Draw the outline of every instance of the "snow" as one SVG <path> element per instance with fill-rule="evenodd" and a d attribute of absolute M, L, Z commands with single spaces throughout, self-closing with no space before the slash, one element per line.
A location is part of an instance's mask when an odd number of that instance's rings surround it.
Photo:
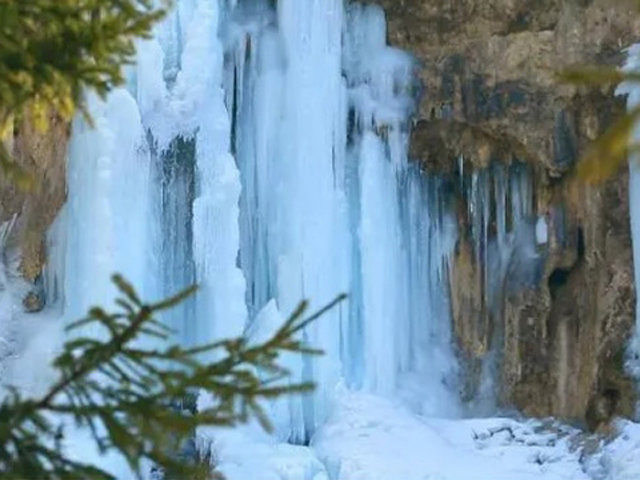
<path fill-rule="evenodd" d="M 259 432 L 257 426 L 246 426 L 238 428 L 225 430 L 219 429 L 213 432 L 201 432 L 200 438 L 212 437 L 213 441 L 209 444 L 202 444 L 200 448 L 210 449 L 217 471 L 223 474 L 227 480 L 329 480 L 324 466 L 309 448 L 283 443 L 276 443 L 264 434 Z"/>
<path fill-rule="evenodd" d="M 252 425 L 230 430 L 218 430 L 202 436 L 214 438 L 211 444 L 202 444 L 199 448 L 210 449 L 218 469 L 230 480 L 513 480 L 628 480 L 640 478 L 640 424 L 619 420 L 615 429 L 618 433 L 612 438 L 601 438 L 551 420 L 517 420 L 506 418 L 462 419 L 455 420 L 427 418 L 410 412 L 404 405 L 374 395 L 349 392 L 343 386 L 337 394 L 329 420 L 315 434 L 308 447 L 281 443 Z"/>
<path fill-rule="evenodd" d="M 589 478 L 581 471 L 576 455 L 571 453 L 567 442 L 534 433 L 532 425 L 504 419 L 462 420 L 441 420 L 418 417 L 402 407 L 384 399 L 361 394 L 346 394 L 325 426 L 317 434 L 311 445 L 326 466 L 333 480 L 388 480 L 392 479 L 415 480 L 522 480 L 545 479 L 552 480 Z"/>
<path fill-rule="evenodd" d="M 591 472 L 593 472 L 593 478 L 600 480 L 634 480 L 640 478 L 640 424 L 621 420 L 616 426 L 619 433 L 615 439 L 604 447 L 600 452 L 596 453 L 589 463 Z"/>

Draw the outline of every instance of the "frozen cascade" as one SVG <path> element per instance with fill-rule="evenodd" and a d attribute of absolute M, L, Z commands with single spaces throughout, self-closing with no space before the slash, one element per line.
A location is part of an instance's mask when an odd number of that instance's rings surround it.
<path fill-rule="evenodd" d="M 152 180 L 150 156 L 137 103 L 128 90 L 116 89 L 103 101 L 92 95 L 88 100 L 93 122 L 93 127 L 81 118 L 76 119 L 68 157 L 68 201 L 50 234 L 51 248 L 47 275 L 48 299 L 53 304 L 52 313 L 61 310 L 65 322 L 80 319 L 89 308 L 98 305 L 112 308 L 116 291 L 110 280 L 111 274 L 120 272 L 145 295 L 153 295 L 155 288 L 152 275 L 153 259 L 149 246 L 153 244 L 150 213 L 153 207 L 151 201 Z M 101 466 L 119 477 L 129 475 L 125 460 L 114 454 L 104 458 L 92 445 L 87 432 L 67 424 L 68 452 L 73 457 Z M 62 338 L 49 322 L 42 325 L 42 333 L 35 335 L 24 356 L 25 360 L 46 362 L 45 355 L 54 353 L 43 340 L 46 335 L 48 343 L 61 342 Z M 83 327 L 95 329 L 89 335 L 100 337 L 105 332 L 95 327 Z"/>
<path fill-rule="evenodd" d="M 457 222 L 441 196 L 441 180 L 427 176 L 407 160 L 409 125 L 417 94 L 411 56 L 387 46 L 384 13 L 377 6 L 343 5 L 342 0 L 280 0 L 275 8 L 272 1 L 179 0 L 173 13 L 157 28 L 155 38 L 138 44 L 138 64 L 129 71 L 127 90 L 115 90 L 105 102 L 91 99 L 95 130 L 77 120 L 69 156 L 69 202 L 51 234 L 54 255 L 49 264 L 48 285 L 64 284 L 65 319 L 77 318 L 93 303 L 108 304 L 114 295 L 108 275 L 119 270 L 149 298 L 159 298 L 196 281 L 201 287 L 195 300 L 166 315 L 185 345 L 242 334 L 261 336 L 306 297 L 316 309 L 345 291 L 350 299 L 307 329 L 304 339 L 327 352 L 322 358 L 285 358 L 293 373 L 291 381 L 314 380 L 319 384 L 313 396 L 284 398 L 272 407 L 280 440 L 305 444 L 328 416 L 337 386 L 405 399 L 416 410 L 429 415 L 454 416 L 458 413 L 456 362 L 452 352 L 447 262 L 457 238 Z"/>
<path fill-rule="evenodd" d="M 151 177 L 149 152 L 145 141 L 138 107 L 134 99 L 126 90 L 120 89 L 113 92 L 105 102 L 93 97 L 88 101 L 96 128 L 89 127 L 84 120 L 78 119 L 74 124 L 74 132 L 69 151 L 68 177 L 69 199 L 65 207 L 66 231 L 59 232 L 66 237 L 64 288 L 65 319 L 79 319 L 92 305 L 111 303 L 115 296 L 115 289 L 110 282 L 110 276 L 115 272 L 120 272 L 133 282 L 141 292 L 152 293 L 149 271 L 151 263 L 150 252 L 149 222 Z"/>
<path fill-rule="evenodd" d="M 140 45 L 136 89 L 150 143 L 157 154 L 155 167 L 158 180 L 161 211 L 157 216 L 162 244 L 159 266 L 163 280 L 162 293 L 166 295 L 194 282 L 198 283 L 200 288 L 194 305 L 187 303 L 170 315 L 172 324 L 180 334 L 183 342 L 189 344 L 209 339 L 241 335 L 246 319 L 244 276 L 236 265 L 239 241 L 238 220 L 238 201 L 241 187 L 235 162 L 230 153 L 230 121 L 224 102 L 225 95 L 222 86 L 223 48 L 218 37 L 219 13 L 218 1 L 179 1 L 174 12 L 158 29 L 157 39 Z"/>
<path fill-rule="evenodd" d="M 243 182 L 240 223 L 242 228 L 240 260 L 248 282 L 247 299 L 250 316 L 254 316 L 274 297 L 282 314 L 292 310 L 300 298 L 310 298 L 317 307 L 343 290 L 350 294 L 349 303 L 320 321 L 307 332 L 309 342 L 322 346 L 327 353 L 323 358 L 302 363 L 296 371 L 299 379 L 315 378 L 321 384 L 315 399 L 291 399 L 290 419 L 281 434 L 290 441 L 303 441 L 325 416 L 332 389 L 341 377 L 352 387 L 384 394 L 394 394 L 400 385 L 409 387 L 403 392 L 415 400 L 416 386 L 421 384 L 419 407 L 430 413 L 448 414 L 456 364 L 449 350 L 449 315 L 443 288 L 446 259 L 456 235 L 452 218 L 437 210 L 438 202 L 419 172 L 407 164 L 408 121 L 413 108 L 412 59 L 400 51 L 387 47 L 384 14 L 378 7 L 351 5 L 344 11 L 340 2 L 280 2 L 277 12 L 265 13 L 266 4 L 247 7 L 227 30 L 228 45 L 226 82 L 227 100 L 232 117 L 232 139 Z"/>

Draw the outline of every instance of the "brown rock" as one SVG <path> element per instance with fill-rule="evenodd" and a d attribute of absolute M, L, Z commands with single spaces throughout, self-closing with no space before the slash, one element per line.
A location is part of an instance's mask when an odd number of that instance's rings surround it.
<path fill-rule="evenodd" d="M 589 98 L 585 104 L 573 86 L 559 86 L 554 75 L 565 67 L 578 63 L 619 63 L 624 55 L 621 50 L 640 38 L 640 17 L 630 3 L 611 0 L 540 0 L 535 2 L 516 0 L 381 0 L 388 17 L 389 41 L 414 53 L 422 65 L 421 76 L 425 91 L 420 106 L 418 119 L 424 121 L 440 119 L 468 124 L 491 138 L 517 144 L 520 160 L 534 158 L 551 168 L 559 168 L 575 160 L 576 153 L 609 119 L 596 116 L 601 103 L 611 102 L 611 95 L 602 95 L 598 103 Z"/>
<path fill-rule="evenodd" d="M 23 306 L 25 311 L 29 313 L 36 313 L 42 311 L 45 305 L 44 300 L 44 296 L 39 292 L 30 291 L 24 298 L 23 301 Z"/>
<path fill-rule="evenodd" d="M 17 247 L 21 250 L 20 270 L 24 278 L 32 282 L 38 277 L 46 260 L 45 243 L 45 235 L 48 228 L 55 218 L 66 198 L 66 153 L 70 130 L 69 123 L 55 115 L 51 115 L 47 131 L 39 131 L 28 121 L 23 121 L 14 127 L 14 134 L 11 145 L 14 158 L 20 165 L 35 181 L 31 191 L 21 190 L 10 180 L 0 176 L 0 222 L 6 221 L 17 215 L 16 224 L 8 241 L 10 246 Z"/>
<path fill-rule="evenodd" d="M 640 40 L 640 17 L 632 1 L 597 0 L 379 0 L 387 12 L 389 42 L 413 53 L 421 65 L 420 74 L 424 89 L 412 134 L 410 155 L 429 169 L 450 178 L 451 185 L 461 185 L 459 161 L 462 156 L 465 176 L 470 170 L 490 172 L 494 163 L 506 165 L 522 162 L 528 165 L 534 217 L 544 217 L 548 225 L 548 242 L 539 248 L 539 270 L 523 276 L 524 264 L 509 265 L 498 295 L 488 295 L 487 270 L 470 239 L 469 199 L 464 191 L 456 191 L 461 235 L 450 270 L 453 325 L 461 356 L 467 367 L 467 388 L 476 388 L 488 351 L 498 352 L 500 391 L 496 393 L 503 404 L 512 405 L 531 415 L 585 419 L 594 402 L 606 392 L 616 392 L 615 414 L 630 415 L 633 410 L 635 388 L 622 369 L 622 354 L 634 322 L 634 291 L 629 220 L 627 172 L 599 187 L 585 187 L 574 197 L 563 190 L 561 180 L 575 166 L 586 146 L 606 129 L 624 108 L 624 100 L 614 97 L 612 88 L 584 90 L 556 83 L 555 73 L 572 64 L 620 64 L 624 59 L 623 48 Z M 514 280 L 524 276 L 530 280 L 514 288 Z M 492 219 L 489 223 L 489 238 L 496 238 Z"/>

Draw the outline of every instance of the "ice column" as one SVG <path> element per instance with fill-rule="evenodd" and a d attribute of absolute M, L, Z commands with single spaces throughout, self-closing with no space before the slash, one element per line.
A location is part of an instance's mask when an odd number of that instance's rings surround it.
<path fill-rule="evenodd" d="M 193 81 L 202 89 L 197 99 L 196 167 L 197 171 L 196 197 L 193 207 L 193 234 L 196 277 L 200 287 L 197 300 L 198 338 L 203 340 L 232 337 L 241 334 L 246 323 L 245 286 L 243 274 L 236 264 L 239 248 L 238 204 L 241 188 L 238 169 L 230 152 L 230 124 L 222 87 L 223 49 L 218 37 L 218 5 L 216 0 L 201 0 L 194 15 L 183 53 L 183 69 L 177 82 L 184 82 L 184 88 L 193 88 Z"/>
<path fill-rule="evenodd" d="M 85 314 L 88 308 L 95 305 L 110 305 L 116 295 L 109 277 L 116 272 L 121 273 L 143 293 L 147 292 L 149 252 L 148 245 L 150 199 L 150 164 L 137 104 L 131 95 L 123 88 L 111 93 L 105 102 L 91 96 L 88 107 L 96 127 L 92 127 L 79 117 L 74 123 L 74 133 L 69 150 L 68 179 L 69 198 L 66 207 L 66 216 L 65 317 L 71 321 Z"/>

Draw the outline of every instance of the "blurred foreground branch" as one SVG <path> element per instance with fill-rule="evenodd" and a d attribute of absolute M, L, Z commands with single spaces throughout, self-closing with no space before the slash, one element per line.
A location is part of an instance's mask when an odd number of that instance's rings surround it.
<path fill-rule="evenodd" d="M 312 383 L 287 385 L 282 382 L 290 373 L 277 362 L 280 353 L 287 352 L 316 355 L 323 352 L 307 346 L 296 338 L 299 331 L 345 299 L 344 294 L 316 313 L 306 316 L 307 303 L 303 302 L 269 340 L 257 345 L 250 344 L 246 338 L 226 340 L 190 349 L 174 345 L 163 348 L 147 348 L 142 345 L 164 345 L 171 332 L 166 326 L 154 318 L 156 314 L 174 306 L 194 293 L 195 288 L 190 288 L 167 300 L 153 304 L 143 303 L 131 285 L 118 275 L 113 277 L 121 296 L 116 301 L 120 311 L 109 313 L 100 308 L 93 308 L 86 318 L 68 326 L 72 335 L 53 364 L 60 377 L 40 399 L 26 399 L 13 387 L 0 406 L 0 478 L 25 479 L 109 479 L 114 478 L 101 469 L 70 458 L 64 451 L 69 421 L 88 429 L 101 452 L 116 451 L 124 456 L 132 470 L 140 477 L 143 460 L 148 460 L 179 478 L 211 478 L 211 466 L 179 459 L 177 455 L 182 445 L 198 426 L 233 426 L 255 416 L 267 430 L 272 427 L 259 401 L 287 394 L 308 392 L 314 388 Z M 200 411 L 190 412 L 172 407 L 176 399 L 184 399 L 195 391 L 212 395 L 212 404 Z M 101 342 L 86 333 L 87 329 L 104 331 L 108 338 Z M 208 363 L 200 359 L 212 356 L 218 360 Z"/>

